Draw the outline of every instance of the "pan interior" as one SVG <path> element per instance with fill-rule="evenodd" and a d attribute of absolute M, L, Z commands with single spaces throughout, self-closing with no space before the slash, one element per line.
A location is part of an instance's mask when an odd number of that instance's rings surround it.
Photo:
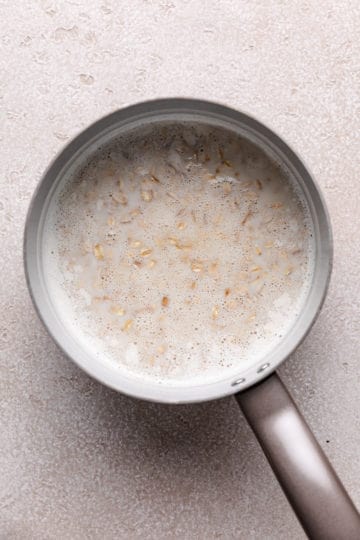
<path fill-rule="evenodd" d="M 58 174 L 44 208 L 41 241 L 41 265 L 48 304 L 59 325 L 75 347 L 102 370 L 133 383 L 180 389 L 226 381 L 228 390 L 235 383 L 273 367 L 275 357 L 290 348 L 311 293 L 314 277 L 316 227 L 313 222 L 309 196 L 293 168 L 272 147 L 243 126 L 182 114 L 175 118 L 143 119 L 102 134 L 77 152 Z"/>

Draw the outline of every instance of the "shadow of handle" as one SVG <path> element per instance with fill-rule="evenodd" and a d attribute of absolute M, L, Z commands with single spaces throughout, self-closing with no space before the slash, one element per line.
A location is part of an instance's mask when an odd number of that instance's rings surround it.
<path fill-rule="evenodd" d="M 280 484 L 308 537 L 315 540 L 360 540 L 360 516 L 327 458 L 277 374 L 273 374 L 265 380 L 235 396 L 242 410 L 257 438 Z"/>

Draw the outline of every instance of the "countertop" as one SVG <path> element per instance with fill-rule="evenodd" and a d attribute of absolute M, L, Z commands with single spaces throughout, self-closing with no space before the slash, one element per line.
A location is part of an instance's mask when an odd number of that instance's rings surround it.
<path fill-rule="evenodd" d="M 0 289 L 0 429 L 0 540 L 155 539 L 214 539 L 301 540 L 304 535 L 234 399 L 186 406 L 169 406 L 150 404 L 119 395 L 89 378 L 59 351 L 37 318 L 26 288 L 22 265 L 22 236 L 25 215 L 32 193 L 49 161 L 77 132 L 101 116 L 127 104 L 162 96 L 190 96 L 218 101 L 249 112 L 275 129 L 302 155 L 322 187 L 332 218 L 335 248 L 334 270 L 328 297 L 318 321 L 300 349 L 279 369 L 281 374 L 356 504 L 360 507 L 360 391 L 359 336 L 360 328 L 359 171 L 359 39 L 357 34 L 360 12 L 358 0 L 319 1 L 141 0 L 123 1 L 47 0 L 16 2 L 2 0 L 0 30 L 0 132 L 1 150 L 0 233 L 1 272 Z"/>

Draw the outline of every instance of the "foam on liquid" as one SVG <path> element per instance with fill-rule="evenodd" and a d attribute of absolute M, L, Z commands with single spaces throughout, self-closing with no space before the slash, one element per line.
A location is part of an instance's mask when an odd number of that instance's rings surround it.
<path fill-rule="evenodd" d="M 60 306 L 64 322 L 101 361 L 109 362 L 131 375 L 167 382 L 201 378 L 210 380 L 262 357 L 278 343 L 294 323 L 306 297 L 312 274 L 312 228 L 306 204 L 288 177 L 277 164 L 255 146 L 239 136 L 217 128 L 202 126 L 163 124 L 144 131 L 132 132 L 98 152 L 74 175 L 64 182 L 48 212 L 44 244 L 46 275 L 54 304 Z"/>

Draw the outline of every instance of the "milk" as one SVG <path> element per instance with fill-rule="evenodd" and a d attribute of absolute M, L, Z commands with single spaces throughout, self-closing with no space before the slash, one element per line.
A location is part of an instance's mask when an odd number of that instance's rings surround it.
<path fill-rule="evenodd" d="M 47 215 L 44 242 L 46 276 L 53 303 L 63 315 L 63 324 L 102 362 L 109 363 L 128 375 L 161 382 L 213 380 L 263 357 L 281 340 L 295 322 L 308 293 L 313 271 L 313 234 L 309 210 L 304 199 L 291 178 L 268 156 L 258 148 L 234 133 L 201 125 L 170 125 L 162 124 L 144 132 L 134 131 L 100 150 L 72 176 L 63 182 Z"/>

